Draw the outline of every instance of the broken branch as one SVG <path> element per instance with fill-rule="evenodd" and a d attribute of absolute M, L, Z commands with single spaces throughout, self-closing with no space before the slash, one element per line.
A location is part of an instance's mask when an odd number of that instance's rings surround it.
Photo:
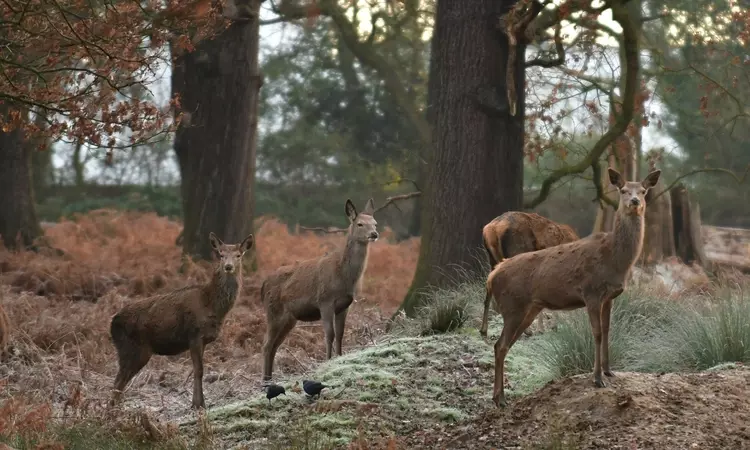
<path fill-rule="evenodd" d="M 423 193 L 419 191 L 418 191 L 392 196 L 387 198 L 385 202 L 374 210 L 373 215 L 391 205 L 397 206 L 396 202 L 418 197 Z M 300 230 L 326 233 L 330 234 L 337 233 L 343 233 L 348 231 L 348 228 L 328 227 L 312 227 L 300 226 Z"/>

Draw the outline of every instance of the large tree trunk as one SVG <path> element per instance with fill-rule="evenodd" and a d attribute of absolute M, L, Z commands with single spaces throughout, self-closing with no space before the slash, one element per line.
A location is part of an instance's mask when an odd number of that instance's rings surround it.
<path fill-rule="evenodd" d="M 213 232 L 226 242 L 238 243 L 252 230 L 254 203 L 253 194 L 254 186 L 259 89 L 263 83 L 258 66 L 259 25 L 256 19 L 245 22 L 235 22 L 214 39 L 201 41 L 193 52 L 182 54 L 175 58 L 172 79 L 173 93 L 180 95 L 181 110 L 186 116 L 176 133 L 175 146 L 181 174 L 184 226 L 182 241 L 185 254 L 204 259 L 212 257 L 208 236 L 209 232 Z M 260 2 L 249 2 L 258 18 Z"/>
<path fill-rule="evenodd" d="M 31 152 L 25 141 L 23 131 L 18 129 L 8 132 L 0 131 L 0 234 L 6 249 L 20 249 L 32 246 L 35 239 L 43 234 L 37 218 L 35 205 L 31 167 Z M 9 112 L 7 107 L 3 107 L 0 112 L 3 116 Z"/>
<path fill-rule="evenodd" d="M 423 201 L 420 256 L 412 286 L 400 309 L 411 315 L 422 302 L 421 290 L 429 286 L 445 287 L 455 279 L 454 268 L 461 267 L 483 275 L 481 261 L 484 257 L 481 238 L 481 227 L 501 213 L 522 208 L 524 113 L 524 44 L 518 46 L 514 62 L 517 111 L 513 117 L 509 113 L 506 89 L 506 65 L 509 53 L 507 37 L 494 27 L 500 16 L 513 4 L 514 0 L 438 0 L 433 41 L 429 91 L 430 103 L 435 110 L 428 111 L 433 127 L 433 149 L 428 160 L 428 173 Z"/>

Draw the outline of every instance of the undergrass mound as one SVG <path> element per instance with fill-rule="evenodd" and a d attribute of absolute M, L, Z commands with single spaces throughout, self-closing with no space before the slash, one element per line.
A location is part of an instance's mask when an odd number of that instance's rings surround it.
<path fill-rule="evenodd" d="M 349 353 L 321 364 L 313 374 L 275 381 L 287 388 L 287 395 L 278 397 L 269 404 L 261 390 L 255 398 L 211 409 L 208 417 L 215 435 L 220 435 L 226 443 L 242 443 L 257 448 L 275 448 L 280 445 L 291 446 L 303 436 L 328 448 L 345 445 L 364 432 L 370 440 L 397 435 L 401 436 L 427 429 L 451 427 L 474 416 L 491 405 L 494 360 L 492 344 L 482 341 L 475 329 L 465 329 L 458 333 L 411 337 L 389 337 L 371 347 Z M 523 351 L 533 339 L 517 342 L 506 366 L 511 379 L 510 396 L 528 394 L 549 380 L 547 373 L 538 373 L 529 354 Z M 335 387 L 325 390 L 321 399 L 311 404 L 302 391 L 297 392 L 303 378 L 311 378 Z"/>

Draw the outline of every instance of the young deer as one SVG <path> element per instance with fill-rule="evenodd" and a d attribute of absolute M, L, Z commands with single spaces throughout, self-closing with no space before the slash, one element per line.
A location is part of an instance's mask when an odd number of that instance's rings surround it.
<path fill-rule="evenodd" d="M 630 271 L 642 249 L 644 234 L 645 194 L 658 182 L 661 171 L 652 171 L 642 182 L 625 182 L 618 172 L 609 168 L 610 182 L 619 189 L 620 199 L 612 233 L 596 233 L 579 240 L 546 249 L 518 255 L 497 265 L 489 275 L 486 284 L 485 309 L 493 297 L 496 307 L 503 316 L 504 326 L 500 337 L 495 344 L 495 372 L 493 400 L 498 407 L 506 405 L 504 390 L 504 362 L 509 349 L 543 309 L 558 310 L 570 310 L 586 307 L 595 340 L 594 380 L 597 387 L 605 387 L 601 375 L 614 376 L 610 368 L 608 348 L 612 301 L 623 292 Z M 480 332 L 486 336 L 487 324 L 484 320 Z"/>
<path fill-rule="evenodd" d="M 523 253 L 535 251 L 578 240 L 580 238 L 571 227 L 565 224 L 560 224 L 538 214 L 518 211 L 509 211 L 494 219 L 483 227 L 482 235 L 484 247 L 487 252 L 491 268 L 494 268 L 497 264 L 505 259 Z M 483 327 L 486 331 L 489 311 L 489 304 L 485 304 L 483 316 Z M 544 314 L 540 314 L 539 319 L 540 328 L 544 330 Z M 523 333 L 530 335 L 530 330 L 526 329 Z"/>
<path fill-rule="evenodd" d="M 252 233 L 239 244 L 224 244 L 212 231 L 209 235 L 210 242 L 218 259 L 212 279 L 205 285 L 189 286 L 167 293 L 128 303 L 112 318 L 110 332 L 118 354 L 119 370 L 114 383 L 115 392 L 111 404 L 118 401 L 126 385 L 147 363 L 153 355 L 175 355 L 190 350 L 193 367 L 193 385 L 192 408 L 205 408 L 202 384 L 204 347 L 217 338 L 224 318 L 233 306 L 242 288 L 242 257 L 252 247 L 254 240 Z"/>
<path fill-rule="evenodd" d="M 347 311 L 354 298 L 355 289 L 366 267 L 369 243 L 378 240 L 377 223 L 373 217 L 374 209 L 373 200 L 369 199 L 363 211 L 358 214 L 351 200 L 347 200 L 345 210 L 350 223 L 345 246 L 317 259 L 306 260 L 293 265 L 282 267 L 265 279 L 261 288 L 261 299 L 266 308 L 267 320 L 267 330 L 263 348 L 263 381 L 271 379 L 274 359 L 279 346 L 298 321 L 309 322 L 322 320 L 326 345 L 326 359 L 332 358 L 332 345 L 337 356 L 341 355 L 342 341 Z"/>

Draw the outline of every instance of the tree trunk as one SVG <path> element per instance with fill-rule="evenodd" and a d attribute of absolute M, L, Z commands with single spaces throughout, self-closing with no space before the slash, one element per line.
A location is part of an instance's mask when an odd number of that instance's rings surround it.
<path fill-rule="evenodd" d="M 36 238 L 43 234 L 37 218 L 35 205 L 31 167 L 31 153 L 25 141 L 23 131 L 18 129 L 6 133 L 0 130 L 0 194 L 0 234 L 6 248 L 15 250 L 27 248 L 32 246 Z M 8 114 L 8 107 L 3 107 L 0 113 L 4 115 Z"/>
<path fill-rule="evenodd" d="M 262 78 L 258 66 L 259 27 L 257 19 L 245 22 L 235 22 L 214 39 L 201 41 L 193 52 L 181 54 L 174 59 L 172 78 L 173 93 L 179 96 L 184 119 L 176 133 L 174 146 L 178 159 L 181 175 L 184 225 L 182 240 L 184 253 L 198 258 L 211 259 L 211 248 L 208 238 L 209 232 L 213 232 L 225 242 L 238 243 L 252 230 L 254 202 L 253 196 L 254 184 L 259 90 L 262 84 Z M 258 18 L 260 2 L 249 2 Z"/>
<path fill-rule="evenodd" d="M 31 157 L 33 187 L 37 202 L 38 200 L 49 191 L 48 187 L 54 183 L 54 168 L 52 164 L 52 157 L 53 151 L 47 136 L 41 135 L 27 141 Z M 44 130 L 47 124 L 45 116 L 37 112 L 35 116 L 35 124 L 40 130 Z"/>
<path fill-rule="evenodd" d="M 605 232 L 609 232 L 613 230 L 615 211 L 613 207 L 606 203 L 600 201 L 600 205 L 596 215 L 595 222 L 592 233 Z M 602 170 L 601 186 L 605 195 L 609 195 L 612 190 L 611 184 L 609 178 L 608 171 Z M 612 151 L 610 151 L 608 157 L 608 167 L 617 169 L 616 159 L 613 155 Z"/>
<path fill-rule="evenodd" d="M 482 249 L 481 230 L 486 223 L 505 211 L 522 209 L 524 114 L 524 45 L 519 43 L 514 61 L 517 110 L 514 116 L 509 115 L 506 87 L 506 68 L 509 52 L 507 37 L 496 25 L 499 17 L 513 5 L 513 0 L 438 0 L 433 40 L 429 90 L 430 103 L 434 109 L 427 112 L 433 126 L 433 147 L 428 160 L 428 170 L 422 207 L 420 256 L 411 288 L 400 308 L 410 316 L 423 301 L 422 290 L 427 287 L 447 287 L 455 277 L 454 268 L 460 267 L 484 276 L 482 261 L 485 257 Z"/>
<path fill-rule="evenodd" d="M 701 224 L 699 208 L 697 202 L 693 203 L 687 189 L 683 184 L 679 184 L 670 191 L 672 207 L 672 213 L 674 224 L 674 231 L 677 255 L 686 264 L 696 263 L 710 271 L 709 262 L 704 253 L 703 242 L 701 232 Z"/>
<path fill-rule="evenodd" d="M 648 265 L 657 263 L 665 258 L 676 255 L 674 225 L 672 214 L 671 196 L 669 192 L 663 192 L 666 186 L 661 178 L 656 186 L 647 193 L 645 219 L 646 227 L 643 248 L 640 258 L 640 265 Z M 658 198 L 654 199 L 657 194 Z"/>

